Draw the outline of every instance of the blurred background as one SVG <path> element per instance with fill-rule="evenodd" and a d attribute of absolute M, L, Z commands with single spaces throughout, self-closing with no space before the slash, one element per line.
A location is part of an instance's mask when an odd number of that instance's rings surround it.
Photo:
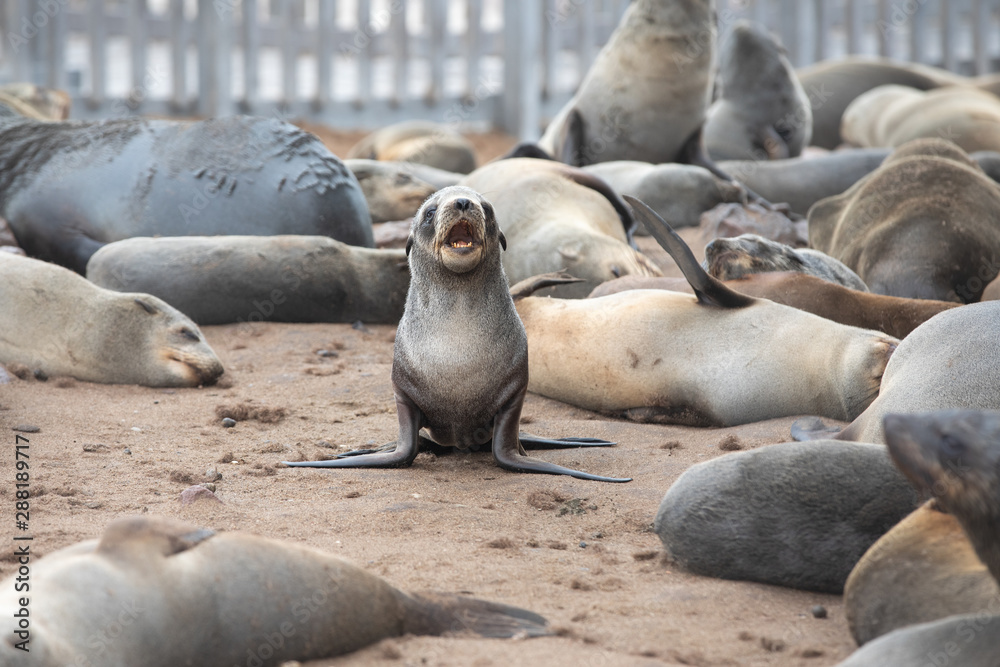
<path fill-rule="evenodd" d="M 296 119 L 344 130 L 377 128 L 403 119 L 424 118 L 476 130 L 496 129 L 531 140 L 571 95 L 628 4 L 627 0 L 3 0 L 0 82 L 27 81 L 67 90 L 73 97 L 72 118 L 104 118 L 130 114 L 183 117 L 246 113 Z M 718 0 L 719 34 L 722 39 L 735 21 L 745 18 L 761 21 L 780 37 L 796 67 L 849 54 L 879 55 L 935 65 L 966 74 L 980 74 L 1000 69 L 1000 0 Z"/>

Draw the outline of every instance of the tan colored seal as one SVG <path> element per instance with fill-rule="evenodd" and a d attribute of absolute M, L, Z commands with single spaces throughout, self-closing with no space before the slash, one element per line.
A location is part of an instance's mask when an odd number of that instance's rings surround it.
<path fill-rule="evenodd" d="M 457 131 L 446 125 L 428 121 L 413 120 L 397 123 L 377 130 L 360 141 L 348 151 L 346 158 L 359 158 L 377 160 L 411 162 L 422 164 L 457 173 L 467 174 L 476 168 L 475 152 L 471 143 Z"/>
<path fill-rule="evenodd" d="M 0 87 L 0 116 L 19 116 L 35 120 L 50 121 L 60 121 L 68 118 L 72 102 L 70 96 L 64 91 L 43 87 L 28 83 L 12 83 Z"/>
<path fill-rule="evenodd" d="M 582 298 L 601 282 L 625 275 L 662 275 L 650 260 L 629 246 L 635 223 L 622 198 L 603 180 L 583 170 L 553 161 L 530 158 L 513 158 L 490 163 L 478 169 L 462 181 L 463 185 L 488 195 L 508 243 L 508 249 L 503 258 L 504 271 L 512 284 L 540 274 L 565 270 L 583 282 L 556 286 L 547 293 L 565 298 Z"/>
<path fill-rule="evenodd" d="M 115 292 L 97 287 L 76 273 L 52 264 L 7 253 L 0 254 L 0 364 L 18 363 L 51 376 L 68 376 L 92 382 L 181 387 L 212 383 L 223 371 L 222 365 L 194 322 L 168 304 L 148 294 Z"/>
<path fill-rule="evenodd" d="M 791 308 L 738 294 L 705 273 L 681 239 L 644 204 L 626 197 L 643 223 L 676 260 L 698 296 L 647 290 L 576 301 L 523 296 L 515 301 L 528 335 L 531 391 L 588 409 L 639 420 L 696 425 L 728 426 L 818 410 L 831 415 L 857 415 L 874 399 L 886 363 L 898 340 L 880 333 L 846 326 Z M 530 293 L 532 285 L 525 285 L 515 296 Z"/>
<path fill-rule="evenodd" d="M 5 619 L 0 646 L 0 664 L 57 667 L 73 664 L 106 667 L 175 667 L 179 665 L 276 667 L 286 661 L 318 659 L 348 653 L 391 636 L 469 631 L 488 637 L 535 636 L 548 634 L 545 619 L 526 610 L 471 598 L 442 594 L 410 595 L 343 559 L 307 547 L 240 533 L 218 533 L 166 518 L 131 517 L 111 522 L 100 539 L 76 544 L 35 561 L 30 558 L 30 588 L 15 590 L 15 575 L 4 582 L 0 608 Z M 22 610 L 29 615 L 23 626 L 17 617 Z M 30 542 L 16 543 L 27 551 Z M 28 652 L 18 650 L 19 641 Z"/>

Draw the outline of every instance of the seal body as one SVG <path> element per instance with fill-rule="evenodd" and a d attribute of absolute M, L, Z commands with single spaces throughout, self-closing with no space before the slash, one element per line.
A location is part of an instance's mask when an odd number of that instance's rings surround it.
<path fill-rule="evenodd" d="M 867 292 L 868 288 L 858 275 L 841 262 L 821 252 L 810 249 L 799 249 L 753 234 L 744 234 L 734 238 L 716 238 L 705 247 L 706 262 L 709 274 L 720 280 L 737 280 L 752 274 L 779 271 L 794 271 L 818 277 L 854 290 Z"/>
<path fill-rule="evenodd" d="M 620 196 L 603 180 L 582 170 L 553 161 L 530 158 L 512 158 L 491 163 L 480 168 L 463 180 L 462 184 L 479 192 L 488 192 L 509 247 L 503 258 L 504 271 L 512 284 L 540 274 L 565 270 L 582 282 L 553 287 L 546 293 L 564 298 L 582 298 L 595 286 L 607 280 L 624 275 L 660 275 L 659 268 L 629 245 L 635 223 Z"/>
<path fill-rule="evenodd" d="M 896 150 L 881 167 L 840 195 L 818 201 L 809 211 L 809 246 L 841 261 L 858 274 L 872 292 L 894 296 L 965 302 L 977 301 L 985 285 L 997 275 L 996 257 L 1000 255 L 1000 187 L 988 177 L 955 145 L 939 139 L 916 140 Z"/>
<path fill-rule="evenodd" d="M 318 139 L 294 126 L 275 119 L 228 117 L 197 122 L 155 121 L 133 118 L 93 122 L 46 123 L 24 119 L 6 121 L 0 128 L 0 214 L 9 221 L 19 242 L 29 255 L 53 261 L 83 273 L 90 255 L 105 243 L 137 236 L 304 234 L 328 236 L 353 245 L 373 247 L 371 222 L 364 196 L 354 176 Z"/>
<path fill-rule="evenodd" d="M 401 122 L 378 130 L 363 139 L 348 151 L 347 157 L 389 161 L 412 162 L 451 172 L 466 174 L 476 169 L 475 149 L 468 140 L 449 126 L 434 122 L 414 120 Z"/>
<path fill-rule="evenodd" d="M 270 321 L 287 322 L 339 322 L 396 323 L 402 315 L 409 278 L 403 250 L 379 250 L 347 245 L 324 236 L 239 236 L 132 238 L 104 245 L 88 261 L 87 278 L 99 286 L 118 291 L 144 292 L 157 296 L 202 324 Z"/>
<path fill-rule="evenodd" d="M 812 132 L 812 113 L 809 100 L 781 46 L 763 26 L 747 21 L 739 21 L 732 29 L 721 48 L 719 72 L 716 82 L 718 98 L 708 110 L 704 128 L 705 146 L 712 160 L 735 159 L 783 159 L 797 157 L 809 143 Z"/>
<path fill-rule="evenodd" d="M 737 579 L 839 594 L 853 567 L 871 545 L 918 504 L 918 495 L 894 466 L 883 446 L 820 440 L 814 443 L 782 443 L 729 454 L 691 466 L 674 483 L 661 501 L 654 526 L 670 558 L 696 574 L 729 579 Z"/>
<path fill-rule="evenodd" d="M 539 142 L 541 148 L 562 161 L 579 166 L 613 160 L 638 160 L 656 164 L 677 161 L 685 144 L 702 126 L 710 102 L 715 52 L 716 31 L 714 2 L 710 0 L 635 0 L 627 8 L 618 26 L 597 56 L 574 96 L 550 123 Z"/>
<path fill-rule="evenodd" d="M 212 383 L 223 371 L 222 365 L 194 322 L 170 305 L 148 294 L 115 292 L 98 287 L 70 270 L 37 260 L 2 252 L 0 261 L 0 363 L 19 363 L 52 376 L 70 376 L 83 381 L 169 387 L 185 387 Z"/>
<path fill-rule="evenodd" d="M 13 647 L 23 639 L 6 627 L 0 650 L 1 665 L 29 664 L 40 667 L 86 664 L 110 667 L 253 664 L 274 667 L 290 660 L 309 660 L 345 654 L 385 638 L 407 634 L 437 634 L 464 629 L 488 636 L 547 635 L 544 618 L 525 610 L 458 596 L 411 596 L 343 559 L 306 547 L 239 533 L 219 534 L 169 519 L 139 517 L 120 519 L 108 526 L 101 539 L 80 543 L 44 557 L 31 569 L 29 654 Z M 0 608 L 9 619 L 20 609 L 13 578 L 6 580 Z"/>

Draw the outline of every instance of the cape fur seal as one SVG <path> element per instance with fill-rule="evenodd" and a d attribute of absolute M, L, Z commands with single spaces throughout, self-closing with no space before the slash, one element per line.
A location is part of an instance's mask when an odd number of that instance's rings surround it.
<path fill-rule="evenodd" d="M 706 426 L 727 426 L 798 414 L 816 409 L 831 415 L 857 415 L 874 399 L 885 364 L 898 341 L 881 333 L 844 326 L 795 309 L 735 293 L 704 272 L 687 247 L 668 225 L 640 201 L 626 197 L 637 215 L 680 266 L 698 296 L 651 290 L 625 292 L 596 299 L 560 300 L 527 296 L 535 285 L 529 283 L 515 290 L 517 308 L 528 334 L 531 391 L 587 409 L 638 420 Z"/>
<path fill-rule="evenodd" d="M 1000 582 L 1000 540 L 996 527 L 1000 521 L 1000 413 L 968 410 L 948 410 L 929 414 L 887 415 L 884 424 L 888 449 L 897 465 L 915 486 L 934 495 L 942 507 L 958 520 L 979 558 L 985 565 L 996 582 Z M 941 620 L 907 627 L 890 633 L 867 644 L 840 665 L 846 667 L 897 665 L 952 664 L 964 667 L 994 667 L 1000 654 L 1000 604 L 977 613 L 951 616 Z"/>
<path fill-rule="evenodd" d="M 442 594 L 411 595 L 341 558 L 307 547 L 235 532 L 220 534 L 167 518 L 129 517 L 111 522 L 100 539 L 85 541 L 47 555 L 31 567 L 30 583 L 17 584 L 14 575 L 5 581 L 0 606 L 6 620 L 0 645 L 0 664 L 57 667 L 73 664 L 106 667 L 154 667 L 244 665 L 275 667 L 288 661 L 327 658 L 351 652 L 385 638 L 409 634 L 434 635 L 468 630 L 485 637 L 538 636 L 550 634 L 544 618 L 527 610 L 471 598 Z"/>
<path fill-rule="evenodd" d="M 807 274 L 795 272 L 774 272 L 749 275 L 743 278 L 724 282 L 727 287 L 739 293 L 793 307 L 846 325 L 879 331 L 900 339 L 906 337 L 918 326 L 940 312 L 959 307 L 957 303 L 917 299 L 906 299 L 857 291 Z M 599 285 L 588 297 L 594 298 L 629 290 L 658 289 L 679 292 L 694 293 L 686 279 L 627 276 Z"/>
<path fill-rule="evenodd" d="M 876 443 L 885 443 L 881 422 L 888 413 L 919 412 L 955 408 L 994 410 L 1000 409 L 1000 393 L 996 389 L 1000 384 L 1000 342 L 996 334 L 996 325 L 1000 318 L 1000 301 L 967 305 L 942 312 L 918 327 L 902 341 L 886 367 L 878 396 L 862 414 L 843 430 L 826 428 L 819 420 L 808 418 L 796 422 L 791 429 L 795 440 L 831 437 L 834 433 L 837 439 Z"/>
<path fill-rule="evenodd" d="M 126 118 L 94 122 L 65 121 L 52 123 L 20 118 L 0 119 L 0 215 L 8 220 L 19 242 L 29 255 L 55 262 L 83 273 L 88 259 L 102 244 L 136 236 L 166 236 L 236 234 L 270 235 L 277 234 L 325 235 L 353 245 L 373 247 L 371 222 L 363 192 L 351 172 L 313 135 L 276 119 L 233 116 L 194 122 Z"/>
<path fill-rule="evenodd" d="M 567 298 L 582 298 L 599 283 L 624 275 L 661 275 L 660 270 L 647 258 L 630 247 L 635 222 L 628 207 L 614 189 L 598 177 L 583 170 L 553 161 L 530 158 L 513 158 L 494 162 L 477 169 L 460 183 L 478 192 L 488 193 L 509 247 L 503 258 L 504 271 L 512 284 L 540 274 L 565 270 L 580 279 L 579 283 L 555 286 L 548 294 Z"/>
<path fill-rule="evenodd" d="M 881 167 L 840 195 L 821 200 L 808 211 L 810 246 L 839 260 L 856 272 L 872 292 L 894 296 L 965 302 L 977 301 L 985 285 L 998 274 L 994 258 L 1000 255 L 1000 186 L 989 178 L 955 145 L 937 138 L 913 141 L 893 152 Z"/>
<path fill-rule="evenodd" d="M 84 381 L 166 387 L 187 387 L 213 383 L 223 372 L 223 366 L 193 321 L 171 306 L 148 294 L 116 292 L 100 288 L 67 269 L 41 261 L 0 252 L 0 364 L 20 363 L 51 376 L 70 376 Z"/>
<path fill-rule="evenodd" d="M 538 143 L 545 152 L 561 161 L 578 166 L 613 160 L 638 160 L 656 164 L 670 162 L 690 162 L 691 155 L 701 148 L 700 133 L 711 98 L 716 42 L 715 8 L 712 0 L 686 0 L 679 2 L 660 0 L 633 0 L 625 11 L 619 24 L 597 56 L 573 97 L 552 120 Z"/>
<path fill-rule="evenodd" d="M 744 580 L 839 594 L 849 573 L 871 544 L 914 509 L 920 498 L 893 465 L 884 447 L 866 444 L 823 441 L 812 443 L 784 443 L 728 454 L 691 466 L 672 484 L 661 503 L 653 526 L 670 557 L 692 573 L 720 578 Z"/>
<path fill-rule="evenodd" d="M 424 200 L 440 188 L 424 180 L 416 173 L 407 168 L 410 163 L 389 162 L 385 163 L 374 160 L 360 159 L 351 159 L 344 162 L 358 180 L 367 202 L 372 222 L 377 223 L 407 219 L 413 216 Z"/>
<path fill-rule="evenodd" d="M 747 21 L 739 21 L 734 26 L 721 46 L 719 71 L 715 81 L 717 98 L 708 110 L 704 128 L 704 142 L 709 155 L 713 160 L 736 159 L 764 159 L 773 160 L 797 157 L 809 143 L 812 130 L 812 117 L 809 99 L 798 80 L 784 49 L 764 26 Z"/>
<path fill-rule="evenodd" d="M 118 291 L 145 292 L 155 295 L 202 324 L 269 321 L 284 322 L 338 322 L 397 323 L 402 314 L 409 278 L 404 250 L 378 250 L 347 245 L 327 237 L 305 236 L 221 236 L 195 237 L 131 238 L 106 245 L 93 255 L 87 265 L 87 278 L 101 287 Z"/>
<path fill-rule="evenodd" d="M 868 288 L 857 275 L 841 262 L 821 252 L 806 248 L 799 249 L 753 234 L 744 234 L 731 238 L 716 238 L 706 245 L 705 254 L 708 273 L 719 280 L 737 280 L 753 274 L 770 272 L 793 271 L 814 276 L 851 289 L 867 292 Z"/>
<path fill-rule="evenodd" d="M 377 130 L 360 141 L 348 151 L 347 157 L 368 159 L 417 163 L 456 173 L 467 174 L 476 168 L 475 152 L 471 142 L 450 126 L 428 121 L 413 120 L 397 123 Z"/>
<path fill-rule="evenodd" d="M 399 425 L 399 439 L 380 450 L 349 453 L 330 461 L 285 463 L 291 466 L 324 467 L 398 467 L 411 465 L 420 448 L 420 429 L 426 427 L 430 440 L 442 446 L 469 449 L 491 444 L 494 458 L 501 467 L 512 471 L 558 474 L 599 481 L 624 482 L 631 479 L 603 477 L 570 469 L 527 456 L 521 442 L 532 440 L 555 446 L 576 446 L 611 443 L 587 439 L 546 440 L 519 436 L 520 414 L 528 383 L 528 350 L 525 332 L 515 310 L 499 256 L 506 243 L 491 203 L 470 188 L 455 186 L 440 191 L 426 201 L 414 219 L 407 247 L 411 276 L 405 310 L 396 332 L 392 373 Z"/>

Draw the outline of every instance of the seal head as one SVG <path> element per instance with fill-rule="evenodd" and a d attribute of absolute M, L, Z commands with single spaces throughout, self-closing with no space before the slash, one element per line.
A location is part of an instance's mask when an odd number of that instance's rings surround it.
<path fill-rule="evenodd" d="M 422 270 L 444 270 L 456 274 L 468 273 L 481 265 L 487 255 L 487 245 L 499 244 L 505 251 L 506 240 L 497 223 L 493 207 L 473 190 L 462 187 L 451 187 L 427 199 L 414 217 L 406 247 L 408 257 L 416 243 L 421 249 L 410 261 L 419 263 Z M 422 258 L 423 253 L 430 255 Z"/>

